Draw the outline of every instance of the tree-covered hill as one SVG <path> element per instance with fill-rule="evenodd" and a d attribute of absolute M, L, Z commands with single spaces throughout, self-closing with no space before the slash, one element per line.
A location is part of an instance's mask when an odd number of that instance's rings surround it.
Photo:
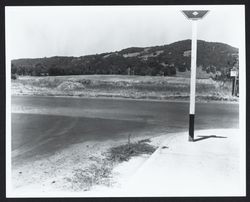
<path fill-rule="evenodd" d="M 79 57 L 63 57 L 59 56 L 47 58 L 25 59 L 16 59 L 11 61 L 11 70 L 12 74 L 37 76 L 48 75 L 74 75 L 97 74 L 116 74 L 145 75 L 149 75 L 153 76 L 158 75 L 166 75 L 171 76 L 176 74 L 176 72 L 184 72 L 190 70 L 191 44 L 191 40 L 183 40 L 168 45 L 140 48 L 142 47 L 133 47 L 114 52 L 83 56 Z M 209 73 L 209 72 L 227 74 L 229 70 L 235 65 L 238 55 L 238 49 L 223 43 L 208 42 L 199 40 L 197 45 L 198 51 L 197 60 L 197 64 L 200 68 Z"/>

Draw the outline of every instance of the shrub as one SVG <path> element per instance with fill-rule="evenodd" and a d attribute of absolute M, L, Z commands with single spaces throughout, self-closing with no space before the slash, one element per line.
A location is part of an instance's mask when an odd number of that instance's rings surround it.
<path fill-rule="evenodd" d="M 15 74 L 11 74 L 11 79 L 16 80 L 17 78 L 17 77 Z"/>
<path fill-rule="evenodd" d="M 128 161 L 131 157 L 135 156 L 138 156 L 142 154 L 152 154 L 156 149 L 155 147 L 147 143 L 150 140 L 146 139 L 148 140 L 139 141 L 134 143 L 131 143 L 112 148 L 110 150 L 108 153 L 108 157 L 106 158 L 110 161 L 115 162 L 121 163 L 119 162 Z"/>

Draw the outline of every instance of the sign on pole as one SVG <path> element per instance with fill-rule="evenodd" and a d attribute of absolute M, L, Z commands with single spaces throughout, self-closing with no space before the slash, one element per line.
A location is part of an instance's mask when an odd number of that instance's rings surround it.
<path fill-rule="evenodd" d="M 196 84 L 196 80 L 197 52 L 197 20 L 199 20 L 203 18 L 208 12 L 208 10 L 182 10 L 183 14 L 190 20 L 192 20 L 192 35 L 191 54 L 191 69 L 190 88 L 190 100 L 189 119 L 189 141 L 194 141 L 194 128 L 195 108 L 195 96 Z"/>
<path fill-rule="evenodd" d="M 182 11 L 183 13 L 188 19 L 193 20 L 198 20 L 203 18 L 208 12 L 208 10 L 184 10 Z"/>
<path fill-rule="evenodd" d="M 230 73 L 231 78 L 232 77 L 236 77 L 237 75 L 237 71 L 235 70 L 231 70 Z"/>

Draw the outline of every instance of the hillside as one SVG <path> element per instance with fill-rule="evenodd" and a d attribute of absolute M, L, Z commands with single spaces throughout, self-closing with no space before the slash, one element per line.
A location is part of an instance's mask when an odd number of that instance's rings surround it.
<path fill-rule="evenodd" d="M 83 56 L 79 57 L 65 57 L 57 56 L 48 58 L 22 59 L 16 59 L 11 61 L 11 70 L 12 74 L 38 76 L 48 75 L 52 76 L 63 75 L 108 74 L 133 75 L 145 75 L 154 76 L 158 75 L 171 76 L 181 73 L 190 71 L 191 44 L 191 40 L 183 40 L 167 45 L 141 48 L 139 47 L 133 47 L 114 52 Z M 230 68 L 232 68 L 238 55 L 238 49 L 223 43 L 208 42 L 199 40 L 197 46 L 198 50 L 197 61 L 198 68 L 206 74 L 212 73 L 227 74 Z"/>

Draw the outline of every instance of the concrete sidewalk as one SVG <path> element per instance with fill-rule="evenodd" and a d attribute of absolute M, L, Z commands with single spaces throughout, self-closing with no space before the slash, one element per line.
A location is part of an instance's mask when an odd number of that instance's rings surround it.
<path fill-rule="evenodd" d="M 195 132 L 195 142 L 188 142 L 188 137 L 187 133 L 178 134 L 167 139 L 163 142 L 159 148 L 128 181 L 123 187 L 122 191 L 118 194 L 121 196 L 239 196 L 244 195 L 244 181 L 246 180 L 241 178 L 240 167 L 240 142 L 244 134 L 240 134 L 238 129 L 220 129 L 216 130 L 204 130 Z"/>

